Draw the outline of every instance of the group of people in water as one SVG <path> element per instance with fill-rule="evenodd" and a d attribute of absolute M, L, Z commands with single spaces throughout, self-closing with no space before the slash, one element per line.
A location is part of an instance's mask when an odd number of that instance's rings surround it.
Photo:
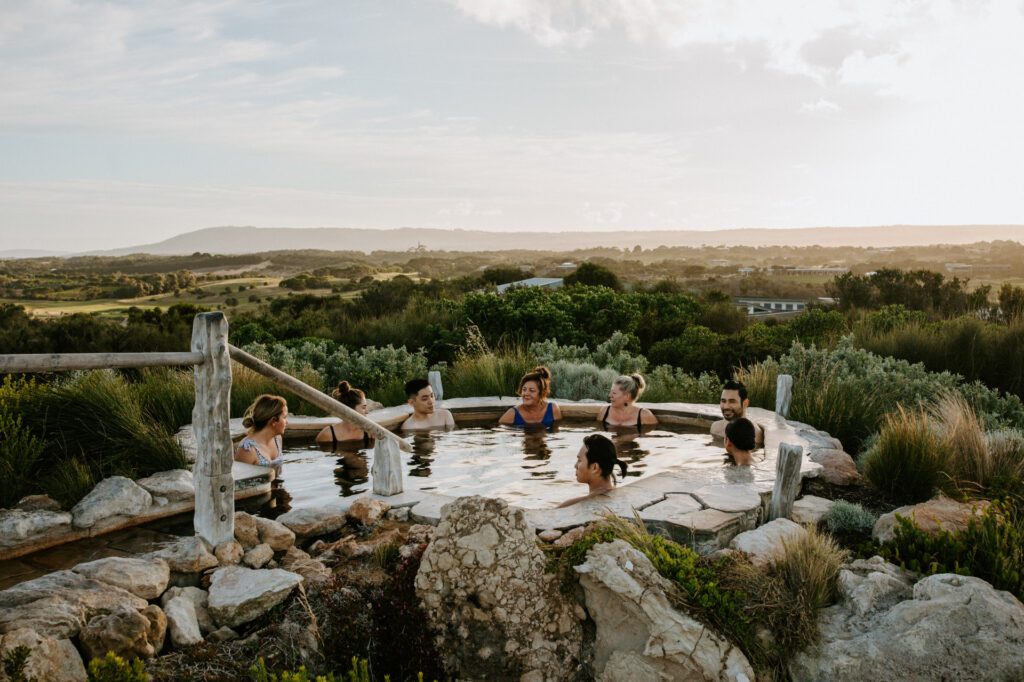
<path fill-rule="evenodd" d="M 248 432 L 235 451 L 235 460 L 262 466 L 272 466 L 279 463 L 283 449 L 283 436 L 288 420 L 288 403 L 280 396 L 266 394 L 258 397 L 247 410 L 242 421 Z M 746 387 L 741 382 L 727 381 L 722 387 L 720 406 L 723 418 L 711 425 L 711 435 L 723 439 L 728 463 L 739 466 L 750 466 L 754 461 L 753 453 L 763 442 L 763 430 L 744 416 L 749 403 Z M 551 374 L 547 367 L 539 366 L 522 376 L 518 386 L 519 404 L 508 409 L 499 419 L 500 424 L 516 427 L 551 427 L 563 418 L 559 406 L 550 400 Z M 615 468 L 624 478 L 629 465 L 618 458 L 615 443 L 604 434 L 596 433 L 584 438 L 575 467 L 576 481 L 588 485 L 588 494 L 568 501 L 562 507 L 610 491 L 615 485 Z M 609 391 L 609 403 L 599 414 L 598 420 L 604 430 L 634 429 L 639 432 L 658 423 L 658 418 L 651 410 L 635 404 L 645 388 L 644 378 L 638 373 L 616 377 Z M 433 388 L 426 379 L 418 378 L 405 383 L 405 394 L 412 413 L 401 425 L 401 430 L 411 432 L 454 428 L 455 421 L 450 410 L 437 407 Z M 356 443 L 368 448 L 373 437 L 356 425 L 343 421 L 323 428 L 316 438 L 318 443 L 336 447 L 342 443 Z M 365 392 L 342 380 L 331 395 L 342 404 L 365 416 L 369 411 Z"/>

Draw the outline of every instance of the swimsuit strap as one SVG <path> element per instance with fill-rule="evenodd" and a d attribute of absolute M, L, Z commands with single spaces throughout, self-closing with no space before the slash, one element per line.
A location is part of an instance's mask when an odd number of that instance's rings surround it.
<path fill-rule="evenodd" d="M 526 424 L 526 423 L 519 411 L 517 407 L 513 407 L 514 413 L 514 418 L 513 425 L 518 426 L 522 426 Z"/>
<path fill-rule="evenodd" d="M 605 410 L 601 419 L 602 427 L 606 430 L 608 430 L 609 426 L 607 419 L 612 405 L 608 405 Z"/>
<path fill-rule="evenodd" d="M 364 447 L 368 447 L 370 444 L 371 438 L 369 433 L 368 432 L 364 432 L 363 439 L 363 443 Z"/>
<path fill-rule="evenodd" d="M 541 422 L 543 424 L 546 426 L 550 426 L 554 424 L 553 411 L 554 404 L 549 401 L 546 408 L 545 414 Z"/>
<path fill-rule="evenodd" d="M 336 447 L 338 443 L 338 439 L 337 439 L 333 423 L 329 427 L 332 438 L 332 447 Z"/>
<path fill-rule="evenodd" d="M 642 416 L 643 408 L 638 408 L 637 420 L 636 427 L 639 432 L 642 428 Z"/>

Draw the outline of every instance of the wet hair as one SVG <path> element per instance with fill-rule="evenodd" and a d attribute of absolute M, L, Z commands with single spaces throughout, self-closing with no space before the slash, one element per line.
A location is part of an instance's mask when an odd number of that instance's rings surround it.
<path fill-rule="evenodd" d="M 405 384 L 404 389 L 408 400 L 417 396 L 420 391 L 430 386 L 428 379 L 418 378 L 411 380 Z"/>
<path fill-rule="evenodd" d="M 613 385 L 617 386 L 631 396 L 632 400 L 637 400 L 646 387 L 645 381 L 641 374 L 635 373 L 628 375 L 621 375 L 614 380 Z"/>
<path fill-rule="evenodd" d="M 726 438 L 737 448 L 744 451 L 752 451 L 755 447 L 755 428 L 752 422 L 745 418 L 740 417 L 732 420 L 726 424 L 725 431 Z"/>
<path fill-rule="evenodd" d="M 350 408 L 354 409 L 361 403 L 365 401 L 365 394 L 362 390 L 352 387 L 348 381 L 342 380 L 331 394 L 333 398 Z"/>
<path fill-rule="evenodd" d="M 588 464 L 598 464 L 602 476 L 606 478 L 612 475 L 614 467 L 618 464 L 622 477 L 626 475 L 628 464 L 617 458 L 617 453 L 614 443 L 608 438 L 601 434 L 592 434 L 582 439 Z"/>
<path fill-rule="evenodd" d="M 551 374 L 549 369 L 544 366 L 538 366 L 529 372 L 523 375 L 519 383 L 517 392 L 521 393 L 523 386 L 528 382 L 534 382 L 538 384 L 540 398 L 545 399 L 548 395 L 550 391 L 550 384 Z"/>
<path fill-rule="evenodd" d="M 723 391 L 730 390 L 738 391 L 741 402 L 748 398 L 748 394 L 747 389 L 743 383 L 735 380 L 728 380 L 723 384 L 722 389 Z"/>
<path fill-rule="evenodd" d="M 250 434 L 254 433 L 262 429 L 273 419 L 280 416 L 287 406 L 287 402 L 282 396 L 267 394 L 263 394 L 258 396 L 246 410 L 243 417 L 242 423 Z"/>

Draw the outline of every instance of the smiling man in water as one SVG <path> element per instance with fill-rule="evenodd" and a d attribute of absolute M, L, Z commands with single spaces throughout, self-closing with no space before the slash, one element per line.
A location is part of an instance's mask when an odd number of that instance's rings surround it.
<path fill-rule="evenodd" d="M 439 428 L 454 428 L 455 424 L 451 411 L 444 409 L 435 409 L 435 398 L 433 389 L 426 379 L 414 379 L 406 383 L 405 388 L 408 403 L 413 409 L 413 414 L 402 423 L 401 430 L 425 430 Z"/>
<path fill-rule="evenodd" d="M 720 399 L 720 408 L 724 419 L 714 422 L 711 427 L 711 434 L 717 438 L 725 438 L 726 432 L 726 425 L 733 420 L 745 417 L 746 409 L 749 405 L 746 387 L 740 382 L 729 380 L 723 386 Z M 752 422 L 755 430 L 755 444 L 762 445 L 764 436 L 763 431 L 757 424 Z"/>

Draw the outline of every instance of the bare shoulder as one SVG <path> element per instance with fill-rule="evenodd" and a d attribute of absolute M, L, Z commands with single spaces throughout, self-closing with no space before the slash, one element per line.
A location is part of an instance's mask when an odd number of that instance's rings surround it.
<path fill-rule="evenodd" d="M 655 414 L 650 410 L 646 408 L 642 408 L 641 413 L 641 424 L 657 424 L 659 420 Z"/>
<path fill-rule="evenodd" d="M 240 462 L 250 464 L 255 464 L 257 460 L 255 449 L 250 447 L 245 447 L 239 446 L 234 453 L 234 459 Z"/>
<path fill-rule="evenodd" d="M 725 434 L 725 428 L 728 422 L 724 419 L 722 419 L 712 423 L 710 430 L 711 435 L 722 438 Z"/>
<path fill-rule="evenodd" d="M 454 417 L 451 411 L 447 409 L 443 409 L 443 419 L 445 427 L 451 427 L 455 426 L 455 422 Z"/>
<path fill-rule="evenodd" d="M 512 424 L 514 421 L 514 408 L 509 408 L 501 417 L 499 420 L 499 423 L 504 424 Z"/>
<path fill-rule="evenodd" d="M 559 420 L 562 418 L 561 411 L 557 403 L 552 403 L 552 415 L 554 419 Z"/>

